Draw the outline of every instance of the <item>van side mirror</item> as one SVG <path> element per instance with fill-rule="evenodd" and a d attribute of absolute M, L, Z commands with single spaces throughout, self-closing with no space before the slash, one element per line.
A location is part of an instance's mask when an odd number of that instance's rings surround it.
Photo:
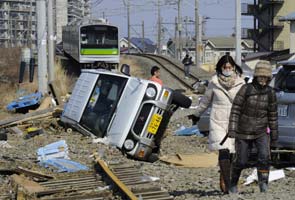
<path fill-rule="evenodd" d="M 130 66 L 127 64 L 122 64 L 120 71 L 122 73 L 128 76 L 130 76 Z"/>

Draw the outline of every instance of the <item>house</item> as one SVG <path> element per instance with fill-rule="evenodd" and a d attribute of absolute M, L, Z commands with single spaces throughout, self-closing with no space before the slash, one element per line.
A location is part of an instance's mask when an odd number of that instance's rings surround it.
<path fill-rule="evenodd" d="M 201 49 L 200 47 L 202 59 L 201 57 L 202 64 L 215 65 L 217 62 L 223 55 L 228 54 L 232 56 L 233 57 L 235 57 L 235 37 L 224 37 L 220 36 L 222 37 L 213 37 L 203 38 L 202 43 Z M 195 41 L 192 39 L 183 39 L 183 44 L 185 44 L 182 50 L 182 57 L 184 57 L 186 53 L 190 54 L 193 58 L 194 61 L 195 55 Z M 249 53 L 253 53 L 253 41 L 251 40 L 242 40 L 241 43 L 241 52 L 243 57 Z M 170 38 L 167 44 L 170 54 L 170 56 L 174 57 L 175 47 L 175 42 L 171 39 Z"/>
<path fill-rule="evenodd" d="M 138 38 L 132 37 L 130 40 L 130 51 L 129 53 L 155 53 L 156 51 L 157 46 L 151 40 L 147 38 L 141 39 L 143 38 Z M 120 52 L 123 53 L 128 53 L 128 38 L 126 37 L 125 37 L 120 40 Z"/>
<path fill-rule="evenodd" d="M 204 40 L 203 39 L 204 46 L 202 63 L 207 64 L 213 64 L 215 65 L 222 56 L 228 54 L 235 58 L 235 50 L 236 52 L 235 43 L 235 37 L 211 37 Z M 249 53 L 253 53 L 253 41 L 251 40 L 241 40 L 241 49 L 242 57 L 243 57 Z"/>
<path fill-rule="evenodd" d="M 290 53 L 288 48 L 285 50 L 270 52 L 257 52 L 248 54 L 245 58 L 244 56 L 243 63 L 244 63 L 252 69 L 254 69 L 257 62 L 258 62 L 261 60 L 268 60 L 271 64 L 274 70 L 277 66 L 277 63 L 281 61 L 287 60 L 291 60 L 295 59 L 295 53 Z"/>

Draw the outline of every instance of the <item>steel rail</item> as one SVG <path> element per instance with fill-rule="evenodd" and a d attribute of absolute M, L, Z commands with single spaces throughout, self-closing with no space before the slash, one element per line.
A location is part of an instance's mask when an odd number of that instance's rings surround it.
<path fill-rule="evenodd" d="M 187 88 L 191 90 L 195 90 L 194 89 L 192 86 L 193 83 L 200 80 L 199 78 L 191 74 L 191 79 L 187 80 L 184 80 L 178 75 L 183 74 L 184 74 L 184 69 L 183 69 L 178 65 L 174 63 L 170 60 L 164 57 L 156 55 L 150 54 L 127 54 L 130 55 L 138 56 L 140 57 L 144 57 L 154 61 L 155 62 L 166 71 L 170 74 Z M 178 72 L 173 71 L 173 69 L 177 70 Z M 171 69 L 169 68 L 172 67 Z"/>

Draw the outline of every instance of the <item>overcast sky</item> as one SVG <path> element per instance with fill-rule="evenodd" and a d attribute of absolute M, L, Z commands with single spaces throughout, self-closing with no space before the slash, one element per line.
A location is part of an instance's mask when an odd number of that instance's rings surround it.
<path fill-rule="evenodd" d="M 234 33 L 235 21 L 234 22 L 235 14 L 235 0 L 199 0 L 199 9 L 200 15 L 208 18 L 204 25 L 205 36 L 229 36 Z M 149 38 L 155 42 L 157 37 L 157 4 L 158 0 L 130 0 L 131 7 L 130 10 L 131 36 L 134 37 L 141 37 L 142 31 L 141 24 L 144 19 L 145 25 L 145 37 Z M 129 0 L 92 0 L 92 13 L 93 17 L 103 17 L 103 13 L 110 23 L 119 27 L 120 37 L 127 37 L 127 7 L 123 4 Z M 167 39 L 174 36 L 175 27 L 174 22 L 177 15 L 177 0 L 160 0 L 161 8 L 161 14 L 165 38 Z M 181 0 L 181 14 L 184 20 L 187 15 L 188 19 L 194 20 L 194 12 L 195 0 Z M 252 27 L 252 18 L 248 17 L 242 16 L 242 27 Z M 188 35 L 194 36 L 194 25 L 193 23 L 187 26 L 188 31 Z M 250 3 L 254 0 L 241 0 L 242 3 Z M 185 35 L 185 26 L 183 26 L 183 35 Z"/>

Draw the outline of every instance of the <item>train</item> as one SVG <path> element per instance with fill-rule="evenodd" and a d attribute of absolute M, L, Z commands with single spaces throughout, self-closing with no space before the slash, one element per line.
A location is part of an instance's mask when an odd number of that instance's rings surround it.
<path fill-rule="evenodd" d="M 64 50 L 65 55 L 73 59 L 78 63 L 81 68 L 102 68 L 111 69 L 118 68 L 119 62 L 120 52 L 118 28 L 115 26 L 111 25 L 101 22 L 91 23 L 76 25 L 68 25 L 63 27 L 62 30 L 63 52 Z"/>

